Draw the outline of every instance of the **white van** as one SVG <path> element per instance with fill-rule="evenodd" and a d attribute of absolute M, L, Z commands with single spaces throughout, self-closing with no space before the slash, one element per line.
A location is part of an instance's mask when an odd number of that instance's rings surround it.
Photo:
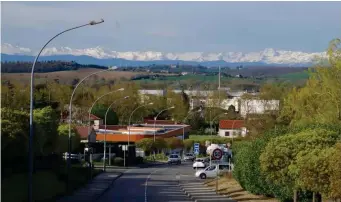
<path fill-rule="evenodd" d="M 233 165 L 229 166 L 231 165 L 227 163 L 219 163 L 221 164 L 217 164 L 209 166 L 207 168 L 200 170 L 198 170 L 195 174 L 196 177 L 200 177 L 202 179 L 210 178 L 214 178 L 218 176 L 217 175 L 228 172 L 233 170 Z"/>

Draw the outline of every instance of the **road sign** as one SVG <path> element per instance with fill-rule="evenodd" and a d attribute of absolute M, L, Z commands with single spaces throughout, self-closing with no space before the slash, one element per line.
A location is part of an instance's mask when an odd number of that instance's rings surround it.
<path fill-rule="evenodd" d="M 199 150 L 200 146 L 199 143 L 194 143 L 194 154 L 198 155 L 199 154 Z"/>
<path fill-rule="evenodd" d="M 212 160 L 220 160 L 221 159 L 223 155 L 223 151 L 221 149 L 217 148 L 218 149 L 213 150 L 212 155 Z"/>

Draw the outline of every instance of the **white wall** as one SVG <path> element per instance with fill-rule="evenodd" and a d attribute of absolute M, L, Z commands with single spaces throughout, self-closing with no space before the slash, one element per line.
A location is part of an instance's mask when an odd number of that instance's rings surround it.
<path fill-rule="evenodd" d="M 232 138 L 233 137 L 237 137 L 241 135 L 243 137 L 247 136 L 246 135 L 247 131 L 245 127 L 240 128 L 242 129 L 219 129 L 218 135 L 222 137 L 228 137 Z M 225 133 L 228 132 L 230 133 L 230 136 L 225 136 Z"/>
<path fill-rule="evenodd" d="M 279 108 L 279 100 L 241 100 L 240 113 L 242 117 L 244 117 L 248 114 L 264 114 L 266 111 L 271 110 L 278 110 Z"/>

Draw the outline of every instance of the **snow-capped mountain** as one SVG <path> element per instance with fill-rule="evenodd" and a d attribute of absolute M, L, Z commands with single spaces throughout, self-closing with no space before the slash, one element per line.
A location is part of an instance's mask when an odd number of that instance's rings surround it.
<path fill-rule="evenodd" d="M 254 63 L 295 65 L 300 64 L 309 64 L 313 62 L 315 58 L 326 58 L 326 52 L 305 53 L 307 52 L 294 51 L 278 50 L 270 48 L 257 52 L 244 53 L 240 52 L 213 52 L 209 53 L 199 52 L 187 52 L 171 53 L 150 51 L 142 52 L 138 51 L 124 52 L 113 51 L 100 47 L 81 49 L 73 49 L 69 47 L 63 47 L 59 48 L 54 47 L 50 48 L 46 48 L 42 53 L 42 56 L 58 56 L 62 55 L 85 56 L 89 56 L 98 59 L 123 59 L 133 61 L 143 61 L 178 60 L 192 62 L 200 62 L 223 61 L 230 63 Z M 4 42 L 1 46 L 1 53 L 12 55 L 28 55 L 32 56 L 36 54 L 36 51 L 31 50 L 31 49 L 12 45 Z"/>

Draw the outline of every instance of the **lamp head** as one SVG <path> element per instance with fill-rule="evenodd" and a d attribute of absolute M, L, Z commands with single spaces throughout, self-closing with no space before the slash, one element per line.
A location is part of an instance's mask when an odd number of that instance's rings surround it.
<path fill-rule="evenodd" d="M 94 21 L 94 20 L 89 22 L 89 25 L 96 25 L 104 22 L 104 20 L 102 19 L 99 21 Z"/>
<path fill-rule="evenodd" d="M 173 106 L 168 109 L 174 109 L 176 107 L 174 106 Z"/>
<path fill-rule="evenodd" d="M 121 88 L 116 91 L 123 91 L 124 89 L 125 88 Z"/>
<path fill-rule="evenodd" d="M 152 102 L 150 103 L 147 104 L 149 105 L 153 105 L 155 103 Z"/>
<path fill-rule="evenodd" d="M 129 97 L 129 96 L 125 96 L 124 99 L 130 98 Z"/>

